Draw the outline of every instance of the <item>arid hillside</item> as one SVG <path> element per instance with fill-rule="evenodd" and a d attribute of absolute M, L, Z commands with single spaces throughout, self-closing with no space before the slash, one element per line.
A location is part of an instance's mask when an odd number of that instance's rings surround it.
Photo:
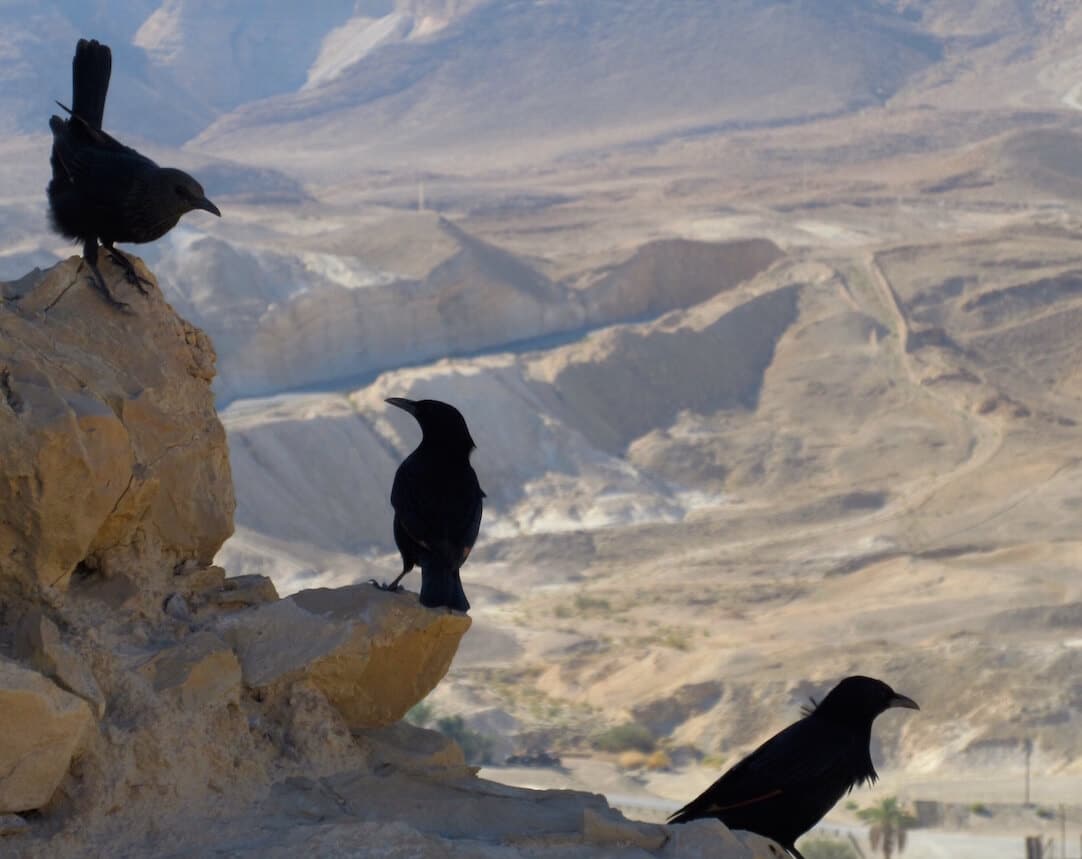
<path fill-rule="evenodd" d="M 709 2 L 598 3 L 411 0 L 331 4 L 292 30 L 196 0 L 131 2 L 133 25 L 114 29 L 65 3 L 46 4 L 57 25 L 5 8 L 17 40 L 0 62 L 13 124 L 0 146 L 4 192 L 0 273 L 13 278 L 72 252 L 44 226 L 48 104 L 67 95 L 66 61 L 44 67 L 28 45 L 65 45 L 92 24 L 117 43 L 116 103 L 105 114 L 155 156 L 198 173 L 225 216 L 211 225 L 190 219 L 158 244 L 139 248 L 172 306 L 210 333 L 220 361 L 216 388 L 236 483 L 238 529 L 217 557 L 232 573 L 267 573 L 282 593 L 396 576 L 388 497 L 395 466 L 417 442 L 416 426 L 382 402 L 388 396 L 438 397 L 460 406 L 479 445 L 474 460 L 488 498 L 480 539 L 463 573 L 474 622 L 445 681 L 425 703 L 429 719 L 461 717 L 497 766 L 511 753 L 559 753 L 565 768 L 498 769 L 506 781 L 568 783 L 635 799 L 656 815 L 697 790 L 846 672 L 876 673 L 922 703 L 922 713 L 884 716 L 874 735 L 880 794 L 958 803 L 1015 802 L 1030 738 L 1036 802 L 1053 807 L 1082 791 L 1079 485 L 1082 131 L 1082 12 L 1059 1 L 870 0 L 853 4 L 738 2 L 722 17 Z M 1014 855 L 1019 832 L 1053 834 L 1044 818 L 1016 808 L 994 823 L 1009 842 L 925 851 L 954 859 Z M 272 42 L 286 59 L 272 68 L 260 51 L 202 51 L 216 14 L 240 47 Z M 144 132 L 138 123 L 174 96 L 184 107 Z M 604 739 L 612 729 L 649 749 L 633 755 Z"/>

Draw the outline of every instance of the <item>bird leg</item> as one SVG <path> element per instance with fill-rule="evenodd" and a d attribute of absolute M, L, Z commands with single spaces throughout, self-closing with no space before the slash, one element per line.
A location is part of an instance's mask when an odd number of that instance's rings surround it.
<path fill-rule="evenodd" d="M 84 244 L 83 257 L 92 274 L 89 279 L 91 283 L 105 298 L 110 305 L 118 309 L 126 310 L 130 307 L 126 302 L 118 301 L 111 293 L 97 265 L 98 257 L 98 245 L 96 239 L 91 239 Z"/>
<path fill-rule="evenodd" d="M 396 592 L 402 589 L 399 585 L 399 583 L 409 570 L 404 570 L 391 584 L 381 584 L 374 579 L 370 579 L 370 583 L 377 587 L 378 589 L 392 592 Z"/>
<path fill-rule="evenodd" d="M 133 264 L 124 254 L 113 247 L 111 242 L 102 244 L 112 260 L 125 271 L 126 280 L 131 284 L 137 287 L 144 297 L 150 295 L 144 285 L 149 286 L 151 282 L 147 279 L 143 278 L 137 273 Z"/>

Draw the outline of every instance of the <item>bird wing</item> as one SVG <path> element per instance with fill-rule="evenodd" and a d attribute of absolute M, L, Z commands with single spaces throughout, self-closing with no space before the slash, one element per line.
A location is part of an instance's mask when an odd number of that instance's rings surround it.
<path fill-rule="evenodd" d="M 698 797 L 674 814 L 669 820 L 681 822 L 702 817 L 719 817 L 724 819 L 725 815 L 816 786 L 844 782 L 853 765 L 851 743 L 818 720 L 804 718 L 781 731 L 727 771 Z"/>
<path fill-rule="evenodd" d="M 55 178 L 67 181 L 79 194 L 85 205 L 91 210 L 98 208 L 110 214 L 110 220 L 132 225 L 151 226 L 156 217 L 148 208 L 154 199 L 147 180 L 158 168 L 154 162 L 135 151 L 116 142 L 103 133 L 81 124 L 88 135 L 108 138 L 115 146 L 98 146 L 87 142 L 92 137 L 79 136 L 71 130 L 79 124 L 74 118 L 63 129 L 54 124 L 53 164 Z"/>
<path fill-rule="evenodd" d="M 58 101 L 58 106 L 70 115 L 66 121 L 57 119 L 65 126 L 71 144 L 121 154 L 157 167 L 156 163 L 136 150 L 123 144 L 100 128 L 93 125 Z"/>
<path fill-rule="evenodd" d="M 463 563 L 467 558 L 477 539 L 482 518 L 484 494 L 478 485 L 474 502 L 467 516 L 463 516 L 463 521 L 469 521 L 462 533 L 461 543 L 464 548 L 462 559 Z"/>
<path fill-rule="evenodd" d="M 467 465 L 465 471 L 457 475 L 439 475 L 436 480 L 424 464 L 411 456 L 398 468 L 392 488 L 391 502 L 402 528 L 411 539 L 435 555 L 451 569 L 457 569 L 465 561 L 477 538 L 482 517 L 484 497 L 472 468 Z M 433 488 L 442 487 L 443 491 Z"/>

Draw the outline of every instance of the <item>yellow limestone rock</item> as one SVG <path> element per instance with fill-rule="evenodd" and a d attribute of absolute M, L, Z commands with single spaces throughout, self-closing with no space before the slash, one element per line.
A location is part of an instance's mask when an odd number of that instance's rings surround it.
<path fill-rule="evenodd" d="M 219 636 L 209 631 L 203 631 L 190 636 L 178 644 L 159 653 L 141 667 L 140 671 L 151 680 L 154 689 L 158 694 L 171 696 L 181 708 L 193 710 L 223 705 L 239 700 L 241 685 L 241 676 L 239 664 L 233 652 Z"/>
<path fill-rule="evenodd" d="M 79 655 L 70 647 L 63 643 L 57 626 L 37 608 L 27 612 L 16 629 L 15 656 L 54 680 L 63 688 L 79 696 L 92 705 L 95 714 L 99 719 L 104 715 L 106 703 L 104 695 L 93 673 Z"/>
<path fill-rule="evenodd" d="M 214 351 L 204 334 L 180 318 L 164 300 L 151 274 L 135 259 L 136 270 L 150 282 L 145 297 L 125 281 L 118 267 L 106 261 L 101 267 L 113 293 L 131 304 L 128 313 L 109 306 L 88 282 L 88 270 L 79 258 L 70 258 L 37 279 L 25 278 L 0 303 L 0 488 L 0 588 L 30 591 L 42 585 L 65 589 L 76 567 L 104 573 L 163 577 L 186 560 L 207 564 L 232 531 L 235 504 L 224 430 L 216 415 L 210 382 L 214 374 Z"/>
<path fill-rule="evenodd" d="M 300 592 L 282 600 L 221 618 L 217 629 L 231 643 L 240 660 L 245 684 L 255 688 L 306 678 L 324 694 L 352 729 L 393 724 L 429 693 L 448 671 L 459 643 L 472 621 L 466 615 L 422 607 L 413 594 L 383 592 L 368 583 L 333 589 L 315 589 Z"/>
<path fill-rule="evenodd" d="M 92 719 L 89 707 L 84 700 L 63 690 L 45 676 L 0 657 L 0 712 L 3 716 L 3 728 L 0 732 L 0 814 L 38 809 L 48 803 L 69 768 L 72 757 Z"/>

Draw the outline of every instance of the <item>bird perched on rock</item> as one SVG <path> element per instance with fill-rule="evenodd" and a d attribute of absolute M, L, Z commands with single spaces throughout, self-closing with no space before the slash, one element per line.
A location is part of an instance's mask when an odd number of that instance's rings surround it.
<path fill-rule="evenodd" d="M 892 707 L 920 709 L 914 700 L 895 692 L 883 681 L 863 676 L 849 676 L 836 685 L 819 704 L 814 704 L 804 717 L 775 735 L 731 768 L 699 796 L 669 818 L 673 824 L 714 816 L 731 829 L 751 831 L 773 839 L 798 859 L 803 859 L 794 842 L 822 819 L 838 800 L 855 786 L 878 779 L 869 751 L 872 724 L 877 716 Z"/>
<path fill-rule="evenodd" d="M 481 520 L 484 494 L 469 460 L 475 445 L 462 414 L 454 407 L 441 401 L 391 398 L 385 401 L 412 414 L 422 430 L 422 440 L 397 469 L 390 499 L 394 510 L 394 538 L 403 560 L 403 572 L 385 589 L 396 590 L 399 582 L 415 565 L 420 567 L 422 578 L 420 602 L 429 607 L 444 606 L 464 612 L 470 607 L 462 586 L 459 569 L 468 557 L 478 535 Z"/>
<path fill-rule="evenodd" d="M 113 305 L 126 306 L 112 297 L 97 266 L 99 241 L 132 284 L 145 291 L 131 261 L 113 247 L 115 242 L 147 243 L 163 236 L 188 212 L 199 208 L 220 217 L 220 210 L 206 197 L 202 187 L 194 178 L 179 169 L 159 167 L 155 162 L 117 141 L 101 129 L 111 70 L 111 50 L 95 40 L 81 39 L 77 44 L 72 67 L 73 89 L 71 109 L 57 102 L 69 115 L 66 120 L 55 115 L 49 120 L 54 139 L 51 156 L 52 178 L 47 189 L 53 230 L 66 237 L 83 243 L 83 255 L 94 276 L 92 281 Z"/>

